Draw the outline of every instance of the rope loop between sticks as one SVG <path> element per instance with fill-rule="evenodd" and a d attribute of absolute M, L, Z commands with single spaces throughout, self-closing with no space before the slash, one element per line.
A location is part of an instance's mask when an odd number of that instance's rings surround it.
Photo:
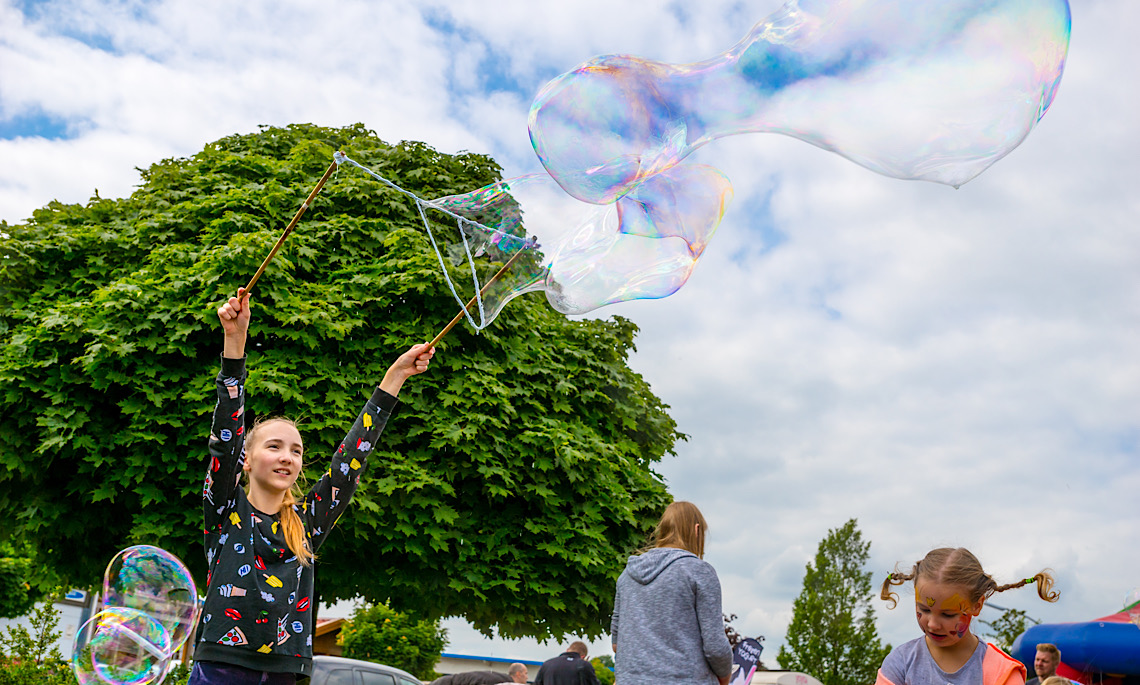
<path fill-rule="evenodd" d="M 485 310 L 473 255 L 464 230 L 465 226 L 476 227 L 491 234 L 504 233 L 499 229 L 494 229 L 452 212 L 445 208 L 423 199 L 348 157 L 341 150 L 334 153 L 336 165 L 350 164 L 360 169 L 381 183 L 413 200 L 437 257 L 446 282 L 455 300 L 459 305 L 469 323 L 479 333 L 491 323 L 486 320 Z M 443 255 L 438 245 L 424 209 L 432 209 L 448 216 L 455 220 L 471 270 L 479 316 L 479 323 L 475 322 L 464 301 L 457 291 L 449 275 Z"/>

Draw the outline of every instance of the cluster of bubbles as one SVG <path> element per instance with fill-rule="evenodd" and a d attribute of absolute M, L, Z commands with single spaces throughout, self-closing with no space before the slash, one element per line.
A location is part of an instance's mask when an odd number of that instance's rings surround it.
<path fill-rule="evenodd" d="M 687 155 L 718 138 L 753 132 L 781 133 L 836 153 L 882 175 L 960 186 L 1018 147 L 1050 106 L 1061 79 L 1069 44 L 1070 12 L 1067 0 L 942 0 L 934 4 L 905 0 L 790 0 L 730 49 L 705 61 L 677 66 L 621 54 L 593 58 L 547 84 L 532 104 L 528 122 L 532 145 L 550 177 L 512 179 L 466 194 L 425 203 L 447 209 L 432 221 L 451 222 L 456 215 L 476 221 L 481 253 L 503 261 L 534 235 L 541 251 L 519 267 L 518 277 L 488 287 L 485 313 L 493 317 L 512 296 L 543 289 L 554 308 L 567 313 L 581 313 L 618 301 L 669 296 L 685 282 L 722 217 L 732 193 L 728 180 L 714 168 L 685 162 Z M 567 207 L 552 197 L 553 184 L 587 207 Z"/>
<path fill-rule="evenodd" d="M 185 565 L 175 556 L 157 547 L 141 545 L 124 549 L 112 559 L 104 574 L 101 610 L 91 617 L 77 632 L 72 654 L 72 668 L 80 685 L 157 685 L 162 682 L 176 654 L 195 628 L 198 609 L 198 597 L 196 587 Z"/>

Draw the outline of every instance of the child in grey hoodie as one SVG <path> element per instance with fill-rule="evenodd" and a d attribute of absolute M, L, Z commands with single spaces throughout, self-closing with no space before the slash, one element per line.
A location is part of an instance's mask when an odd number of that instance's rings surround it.
<path fill-rule="evenodd" d="M 654 548 L 632 557 L 618 580 L 611 626 L 611 636 L 615 657 L 616 682 L 622 685 L 656 685 L 660 684 L 727 685 L 731 672 L 733 654 L 724 627 L 719 580 L 713 567 L 702 559 L 707 525 L 698 508 L 690 502 L 673 502 L 666 510 L 656 530 Z"/>

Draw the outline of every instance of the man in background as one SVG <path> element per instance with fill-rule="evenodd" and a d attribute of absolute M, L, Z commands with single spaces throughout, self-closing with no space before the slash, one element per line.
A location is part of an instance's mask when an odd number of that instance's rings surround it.
<path fill-rule="evenodd" d="M 1035 656 L 1034 667 L 1036 677 L 1027 681 L 1025 685 L 1038 685 L 1055 674 L 1061 659 L 1060 651 L 1055 645 L 1048 643 L 1041 643 L 1036 645 L 1037 652 Z"/>
<path fill-rule="evenodd" d="M 546 661 L 540 668 L 534 681 L 535 685 L 600 685 L 592 665 L 586 658 L 588 654 L 588 647 L 582 641 L 575 641 L 568 646 L 567 651 L 554 658 Z"/>

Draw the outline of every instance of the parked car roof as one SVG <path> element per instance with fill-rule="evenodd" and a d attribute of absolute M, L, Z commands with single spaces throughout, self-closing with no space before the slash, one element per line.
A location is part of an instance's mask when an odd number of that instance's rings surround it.
<path fill-rule="evenodd" d="M 421 681 L 411 674 L 398 668 L 367 661 L 316 654 L 313 658 L 313 671 L 309 683 L 313 685 L 422 685 Z"/>

